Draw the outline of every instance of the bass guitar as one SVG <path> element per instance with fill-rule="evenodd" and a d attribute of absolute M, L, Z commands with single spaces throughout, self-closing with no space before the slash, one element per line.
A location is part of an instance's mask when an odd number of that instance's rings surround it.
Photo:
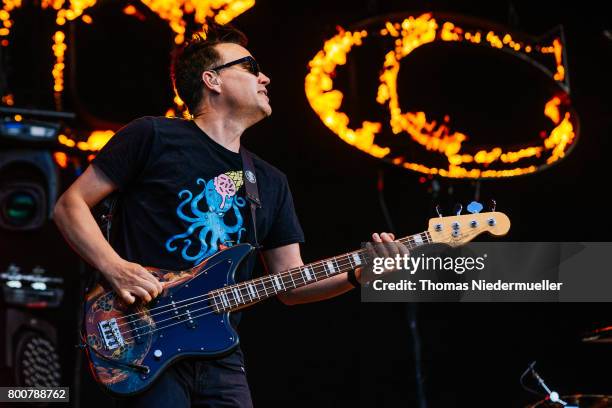
<path fill-rule="evenodd" d="M 232 311 L 244 308 L 274 295 L 319 281 L 364 265 L 368 262 L 368 253 L 363 249 L 258 278 L 238 283 L 234 282 L 234 274 L 241 263 L 254 249 L 251 245 L 243 243 L 222 250 L 190 269 L 181 271 L 171 271 L 151 267 L 147 269 L 164 284 L 164 292 L 148 304 L 136 303 L 128 306 L 104 281 L 86 294 L 82 339 L 94 378 L 108 391 L 115 396 L 134 395 L 147 389 L 166 367 L 178 359 L 189 356 L 214 358 L 231 352 L 239 343 L 238 335 L 230 323 L 229 316 Z M 463 245 L 482 233 L 487 232 L 497 236 L 505 235 L 511 226 L 507 216 L 499 211 L 436 218 L 430 219 L 427 231 L 400 239 L 409 249 L 432 243 L 442 243 L 454 246 Z"/>

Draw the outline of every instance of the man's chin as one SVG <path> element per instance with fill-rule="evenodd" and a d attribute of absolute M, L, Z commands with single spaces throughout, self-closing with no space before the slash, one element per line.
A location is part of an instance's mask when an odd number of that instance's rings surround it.
<path fill-rule="evenodd" d="M 259 111 L 259 115 L 258 113 L 257 117 L 253 123 L 254 124 L 270 116 L 272 112 L 272 110 L 270 106 L 265 106 L 267 107 L 262 107 Z"/>
<path fill-rule="evenodd" d="M 268 105 L 263 108 L 263 112 L 266 118 L 272 114 L 272 109 L 270 105 Z"/>

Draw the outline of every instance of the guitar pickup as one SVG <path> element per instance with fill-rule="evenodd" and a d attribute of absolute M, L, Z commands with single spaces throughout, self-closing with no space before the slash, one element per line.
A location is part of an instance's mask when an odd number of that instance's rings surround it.
<path fill-rule="evenodd" d="M 125 342 L 122 336 L 115 318 L 109 320 L 105 320 L 98 323 L 98 327 L 103 341 L 104 346 L 109 350 L 112 350 L 119 347 L 124 345 Z"/>
<path fill-rule="evenodd" d="M 189 310 L 186 310 L 186 319 L 187 319 L 186 323 L 187 327 L 193 329 L 197 327 L 197 324 L 194 319 L 193 319 Z"/>
<path fill-rule="evenodd" d="M 179 320 L 179 321 L 183 319 L 184 316 L 183 316 L 179 310 L 179 309 L 174 301 L 171 301 L 171 305 L 173 313 L 175 319 Z"/>

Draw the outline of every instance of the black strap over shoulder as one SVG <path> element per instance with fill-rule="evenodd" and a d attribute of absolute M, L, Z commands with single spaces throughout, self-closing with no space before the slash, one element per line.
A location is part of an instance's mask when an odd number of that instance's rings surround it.
<path fill-rule="evenodd" d="M 262 208 L 262 204 L 259 195 L 255 170 L 251 154 L 248 150 L 241 146 L 240 149 L 240 153 L 242 158 L 243 168 L 243 178 L 247 199 L 249 201 L 251 212 L 251 218 L 253 231 L 254 243 L 255 247 L 259 249 L 260 247 L 257 236 L 256 221 L 256 208 Z"/>
<path fill-rule="evenodd" d="M 106 239 L 110 244 L 111 240 L 111 229 L 114 215 L 119 197 L 119 193 L 115 192 L 105 198 L 101 204 L 100 204 L 102 212 L 100 219 L 99 224 L 106 237 Z"/>

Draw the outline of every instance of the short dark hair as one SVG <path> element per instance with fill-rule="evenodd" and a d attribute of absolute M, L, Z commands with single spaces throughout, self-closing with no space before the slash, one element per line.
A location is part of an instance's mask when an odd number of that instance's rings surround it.
<path fill-rule="evenodd" d="M 202 99 L 203 85 L 201 77 L 202 72 L 219 64 L 221 58 L 215 46 L 221 43 L 233 43 L 246 47 L 248 40 L 244 33 L 229 25 L 220 25 L 208 18 L 206 31 L 202 34 L 196 34 L 181 47 L 175 50 L 172 57 L 171 78 L 174 88 L 192 114 L 199 105 Z"/>

